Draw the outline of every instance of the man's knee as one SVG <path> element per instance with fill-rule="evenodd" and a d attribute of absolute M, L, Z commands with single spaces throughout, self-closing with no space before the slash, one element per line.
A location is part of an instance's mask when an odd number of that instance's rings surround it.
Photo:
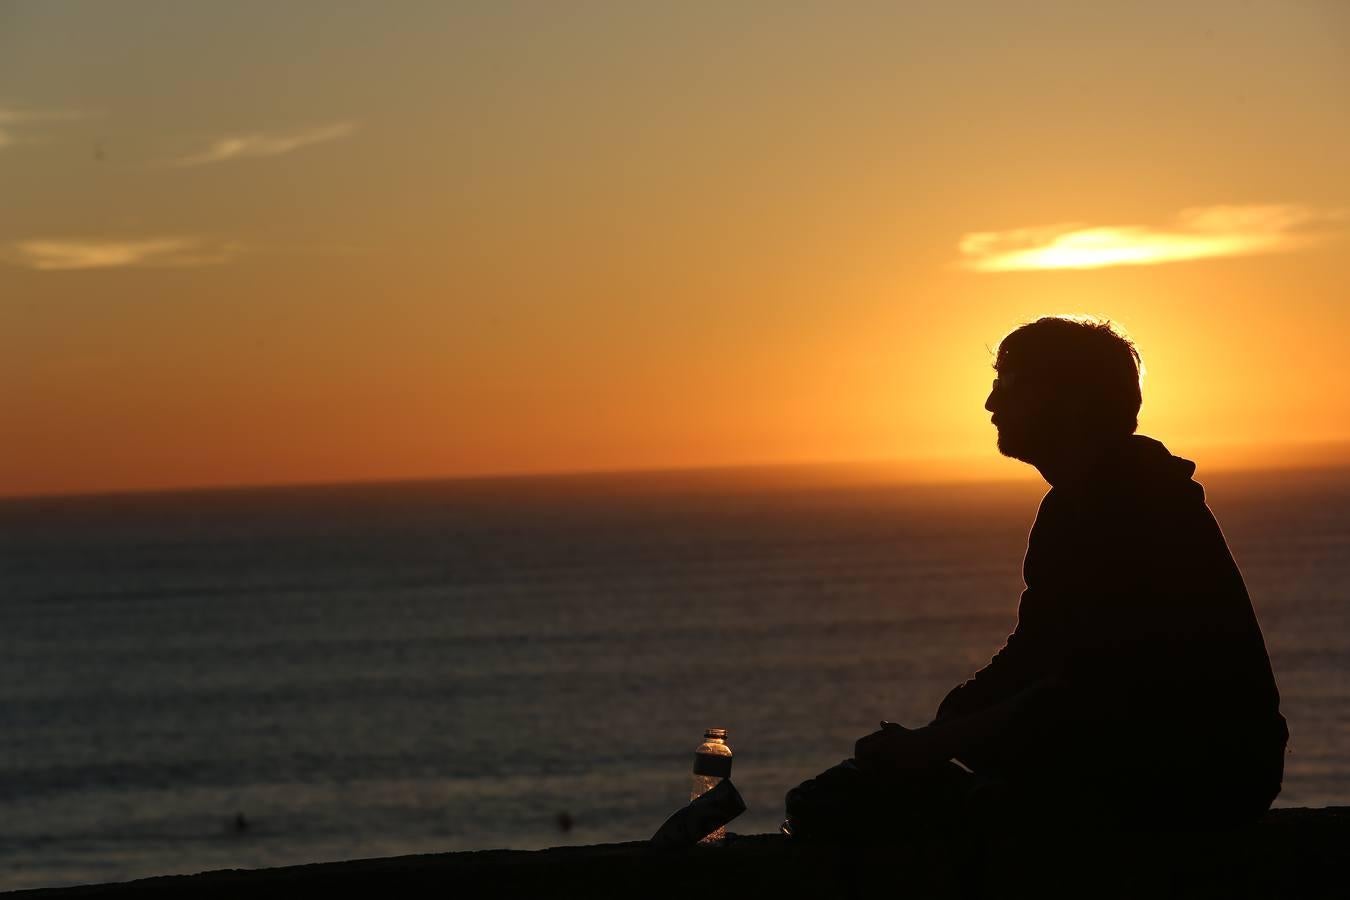
<path fill-rule="evenodd" d="M 795 836 L 865 843 L 955 825 L 963 815 L 967 791 L 973 784 L 971 774 L 950 763 L 915 771 L 882 776 L 864 771 L 851 758 L 788 791 L 784 800 L 789 826 Z"/>

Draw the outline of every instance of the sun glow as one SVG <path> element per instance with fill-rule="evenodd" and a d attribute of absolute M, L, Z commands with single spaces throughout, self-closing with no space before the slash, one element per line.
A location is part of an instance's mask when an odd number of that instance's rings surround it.
<path fill-rule="evenodd" d="M 0 410 L 0 495 L 627 469 L 889 460 L 915 476 L 1038 479 L 1035 469 L 999 455 L 986 403 L 999 336 L 1042 315 L 1081 312 L 1128 323 L 1148 368 L 1139 428 L 1177 451 L 1350 441 L 1350 302 L 1350 184 L 1338 151 L 1350 144 L 1350 83 L 1343 39 L 1350 3 L 1173 3 L 1164 40 L 1149 4 L 1039 0 L 1037 16 L 1010 13 L 1008 4 L 856 4 L 842 17 L 827 4 L 671 4 L 405 3 L 392 18 L 379 4 L 348 4 L 317 17 L 307 5 L 24 3 L 43 14 L 0 15 Z"/>

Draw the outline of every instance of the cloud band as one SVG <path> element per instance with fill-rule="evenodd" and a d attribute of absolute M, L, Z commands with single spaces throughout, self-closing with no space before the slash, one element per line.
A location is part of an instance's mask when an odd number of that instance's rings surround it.
<path fill-rule="evenodd" d="M 1179 212 L 1169 226 L 1158 228 L 1143 225 L 1091 226 L 1074 223 L 988 232 L 970 232 L 962 237 L 959 246 L 964 268 L 984 272 L 1061 269 L 1083 269 L 1125 265 L 1149 265 L 1188 260 L 1289 251 L 1319 243 L 1344 234 L 1350 210 L 1322 210 L 1295 204 L 1269 204 L 1261 205 L 1222 205 L 1188 208 Z"/>
<path fill-rule="evenodd" d="M 204 151 L 174 160 L 170 164 L 180 167 L 193 167 L 238 159 L 276 156 L 286 154 L 310 145 L 340 139 L 350 135 L 357 129 L 354 123 L 344 122 L 288 134 L 255 134 L 228 136 L 217 140 Z"/>
<path fill-rule="evenodd" d="M 43 271 L 77 270 L 137 267 L 192 267 L 225 263 L 237 255 L 241 248 L 236 244 L 212 242 L 197 237 L 169 236 L 129 240 L 89 239 L 35 239 L 13 243 L 7 256 L 11 262 L 25 267 Z"/>

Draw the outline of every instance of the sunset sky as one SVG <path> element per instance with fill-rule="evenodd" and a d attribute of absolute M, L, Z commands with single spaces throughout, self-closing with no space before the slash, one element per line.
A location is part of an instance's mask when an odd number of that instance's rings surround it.
<path fill-rule="evenodd" d="M 1350 461 L 1350 4 L 1326 2 L 556 3 L 52 2 L 0 3 L 0 494 L 813 461 L 890 460 L 914 475 L 1035 477 L 1027 467 L 998 457 L 986 411 L 992 347 L 1015 325 L 1045 313 L 1108 316 L 1136 339 L 1147 369 L 1139 430 L 1207 466 Z"/>

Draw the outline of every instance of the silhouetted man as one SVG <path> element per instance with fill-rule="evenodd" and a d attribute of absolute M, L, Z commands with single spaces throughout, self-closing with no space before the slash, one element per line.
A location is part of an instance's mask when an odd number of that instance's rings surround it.
<path fill-rule="evenodd" d="M 997 376 L 985 405 L 998 431 L 999 452 L 1035 466 L 1049 484 L 1028 540 L 1017 626 L 991 662 L 948 694 L 930 725 L 913 730 L 890 724 L 856 742 L 855 759 L 789 792 L 788 811 L 802 832 L 835 830 L 857 802 L 876 814 L 855 816 L 863 828 L 897 818 L 897 805 L 918 818 L 969 804 L 972 795 L 996 796 L 999 803 L 1115 822 L 1232 823 L 1253 819 L 1268 808 L 1280 789 L 1288 733 L 1263 638 L 1241 576 L 1198 483 L 1191 479 L 1195 463 L 1173 456 L 1157 440 L 1134 434 L 1140 402 L 1138 353 L 1110 324 L 1051 317 L 1020 327 L 1002 340 L 995 362 Z"/>

